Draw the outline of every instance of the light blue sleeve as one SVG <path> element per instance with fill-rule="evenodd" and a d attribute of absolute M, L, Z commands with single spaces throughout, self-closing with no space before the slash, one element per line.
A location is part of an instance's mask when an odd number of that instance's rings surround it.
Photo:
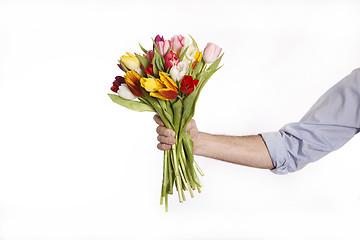
<path fill-rule="evenodd" d="M 299 170 L 309 163 L 318 160 L 330 152 L 338 149 L 351 139 L 352 137 L 360 131 L 360 68 L 353 71 L 347 76 L 327 91 L 311 108 L 299 122 L 294 123 L 290 123 L 284 126 L 277 132 L 261 133 L 275 167 L 271 171 L 277 174 L 285 174 Z"/>

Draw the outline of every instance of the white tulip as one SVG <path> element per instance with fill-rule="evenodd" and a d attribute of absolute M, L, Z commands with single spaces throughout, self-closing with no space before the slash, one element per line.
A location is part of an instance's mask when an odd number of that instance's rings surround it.
<path fill-rule="evenodd" d="M 136 96 L 131 92 L 126 83 L 122 83 L 119 87 L 119 90 L 117 92 L 119 96 L 125 99 L 132 100 L 136 99 L 138 97 Z"/>
<path fill-rule="evenodd" d="M 177 66 L 173 66 L 170 70 L 170 74 L 172 79 L 176 82 L 180 82 L 189 69 L 189 67 L 187 62 L 181 61 Z"/>
<path fill-rule="evenodd" d="M 193 42 L 186 38 L 185 38 L 184 45 L 181 50 L 180 55 L 181 56 L 183 52 L 187 49 L 186 53 L 183 59 L 183 60 L 189 64 L 190 62 L 195 60 L 195 58 L 194 57 L 197 51 L 197 49 L 193 44 Z"/>

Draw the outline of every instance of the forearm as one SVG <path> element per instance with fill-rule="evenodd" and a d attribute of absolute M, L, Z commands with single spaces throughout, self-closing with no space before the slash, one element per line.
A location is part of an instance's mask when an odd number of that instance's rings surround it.
<path fill-rule="evenodd" d="M 197 155 L 216 159 L 241 165 L 258 168 L 269 169 L 275 168 L 271 159 L 266 146 L 261 136 L 257 135 L 251 136 L 234 136 L 214 135 L 206 133 L 200 132 L 199 136 L 194 143 L 194 154 Z"/>

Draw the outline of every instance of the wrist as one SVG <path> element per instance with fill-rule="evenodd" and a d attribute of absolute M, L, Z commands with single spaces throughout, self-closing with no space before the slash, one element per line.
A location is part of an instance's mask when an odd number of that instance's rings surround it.
<path fill-rule="evenodd" d="M 199 132 L 198 136 L 193 141 L 194 145 L 193 152 L 194 155 L 201 155 L 201 152 L 204 145 L 204 138 L 206 134 L 207 133 L 201 132 Z"/>

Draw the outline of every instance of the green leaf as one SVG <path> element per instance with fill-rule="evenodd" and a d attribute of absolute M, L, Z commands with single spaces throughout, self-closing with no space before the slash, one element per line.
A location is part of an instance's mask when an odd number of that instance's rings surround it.
<path fill-rule="evenodd" d="M 111 99 L 113 102 L 118 104 L 131 110 L 138 111 L 138 112 L 149 111 L 154 112 L 154 108 L 148 105 L 137 101 L 133 101 L 122 98 L 120 96 L 113 94 L 108 94 Z"/>
<path fill-rule="evenodd" d="M 182 115 L 183 105 L 181 100 L 179 99 L 174 103 L 172 105 L 174 116 L 173 121 L 174 119 L 174 125 L 175 131 L 179 131 L 180 124 L 180 120 Z"/>
<path fill-rule="evenodd" d="M 197 44 L 193 37 L 190 35 L 189 35 L 193 42 L 193 44 L 197 49 L 199 52 L 200 52 Z"/>
<path fill-rule="evenodd" d="M 180 61 L 182 61 L 189 47 L 187 47 L 183 52 L 180 57 Z"/>
<path fill-rule="evenodd" d="M 139 45 L 142 51 L 143 51 L 146 55 L 148 51 L 142 47 L 142 46 L 139 42 Z"/>
<path fill-rule="evenodd" d="M 118 61 L 120 65 L 121 65 L 125 72 L 129 71 L 129 70 L 119 59 Z"/>
<path fill-rule="evenodd" d="M 193 73 L 194 79 L 196 79 L 196 78 L 205 64 L 204 60 L 202 58 L 196 65 L 194 69 L 192 75 Z"/>
<path fill-rule="evenodd" d="M 135 53 L 136 56 L 139 60 L 142 66 L 146 69 L 149 65 L 150 64 L 146 57 L 144 57 L 140 55 Z"/>

